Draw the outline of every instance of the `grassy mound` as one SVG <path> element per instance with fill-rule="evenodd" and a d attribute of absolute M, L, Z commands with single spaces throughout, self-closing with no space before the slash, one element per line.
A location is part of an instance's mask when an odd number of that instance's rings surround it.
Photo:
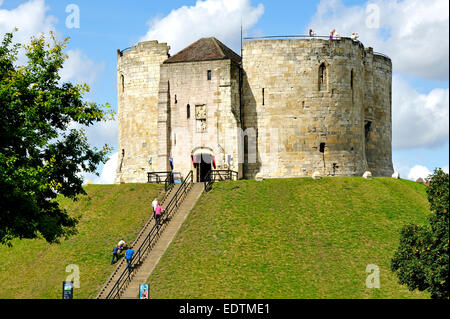
<path fill-rule="evenodd" d="M 406 287 L 400 286 L 390 270 L 390 261 L 398 244 L 400 228 L 407 223 L 425 224 L 429 209 L 424 186 L 410 181 L 387 178 L 376 178 L 372 179 L 336 177 L 314 181 L 310 178 L 228 182 L 215 183 L 212 191 L 202 195 L 148 281 L 152 298 L 430 298 L 427 293 L 409 292 Z M 380 289 L 366 288 L 366 267 L 370 264 L 378 265 L 380 272 Z"/>
<path fill-rule="evenodd" d="M 44 239 L 28 240 L 14 240 L 12 248 L 2 247 L 2 256 L 0 260 L 0 298 L 53 298 L 60 299 L 62 294 L 62 282 L 74 271 L 66 272 L 66 267 L 71 264 L 77 265 L 80 272 L 80 288 L 74 290 L 74 298 L 94 298 L 113 271 L 114 267 L 110 265 L 112 249 L 122 236 L 126 242 L 131 243 L 150 216 L 152 200 L 159 195 L 162 189 L 159 185 L 151 184 L 125 184 L 123 185 L 90 185 L 85 188 L 88 195 L 81 197 L 79 201 L 75 202 L 65 198 L 58 199 L 62 206 L 67 209 L 70 214 L 75 216 L 82 215 L 78 228 L 78 234 L 58 244 L 49 245 Z"/>

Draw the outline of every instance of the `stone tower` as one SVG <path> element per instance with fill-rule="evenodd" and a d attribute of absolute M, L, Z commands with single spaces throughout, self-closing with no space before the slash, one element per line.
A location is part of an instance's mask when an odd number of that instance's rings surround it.
<path fill-rule="evenodd" d="M 316 170 L 327 176 L 361 176 L 365 170 L 370 170 L 376 176 L 390 176 L 393 172 L 391 156 L 391 76 L 392 68 L 390 59 L 373 53 L 371 48 L 365 50 L 361 43 L 347 38 L 338 40 L 306 39 L 250 41 L 244 43 L 243 54 L 244 81 L 243 88 L 244 128 L 255 128 L 257 137 L 256 162 L 246 164 L 244 168 L 246 178 L 253 178 L 259 175 L 263 177 L 286 177 L 309 176 Z"/>
<path fill-rule="evenodd" d="M 157 153 L 158 141 L 158 121 L 157 117 L 160 77 L 160 66 L 168 57 L 169 48 L 166 44 L 155 41 L 150 41 L 141 43 L 126 50 L 117 52 L 118 106 L 118 115 L 119 149 L 118 164 L 115 183 L 123 182 L 130 183 L 135 182 L 139 183 L 147 181 L 146 172 L 152 168 L 148 162 L 152 154 L 152 167 Z"/>

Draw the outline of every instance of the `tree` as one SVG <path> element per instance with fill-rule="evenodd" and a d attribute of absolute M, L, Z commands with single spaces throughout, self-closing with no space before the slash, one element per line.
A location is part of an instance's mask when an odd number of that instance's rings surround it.
<path fill-rule="evenodd" d="M 399 246 L 393 257 L 391 264 L 391 269 L 396 273 L 400 284 L 406 284 L 409 290 L 413 290 L 426 291 L 430 292 L 432 298 L 441 299 L 449 299 L 449 215 L 449 175 L 445 173 L 442 169 L 436 169 L 432 175 L 428 178 L 429 185 L 426 190 L 431 212 L 429 219 L 429 224 L 422 226 L 418 226 L 413 224 L 405 226 L 401 232 L 401 237 Z"/>
<path fill-rule="evenodd" d="M 94 173 L 98 164 L 106 161 L 111 148 L 106 145 L 100 150 L 89 145 L 83 129 L 68 128 L 75 126 L 90 126 L 96 122 L 112 119 L 114 112 L 109 109 L 109 104 L 101 105 L 84 101 L 82 96 L 90 91 L 86 84 L 61 83 L 60 72 L 67 57 L 63 51 L 69 39 L 59 43 L 52 32 L 50 42 L 46 43 L 45 35 L 31 39 L 30 45 L 24 47 L 27 63 L 23 66 L 16 66 L 20 44 L 12 45 L 13 33 L 6 33 L 0 46 L 0 230 L 0 243 L 10 245 L 13 238 L 34 238 L 42 236 L 49 242 L 56 242 L 63 236 L 68 236 L 76 232 L 77 217 L 69 216 L 65 210 L 60 208 L 55 199 L 59 194 L 75 200 L 79 194 L 86 194 L 82 187 L 83 179 L 80 172 Z"/>

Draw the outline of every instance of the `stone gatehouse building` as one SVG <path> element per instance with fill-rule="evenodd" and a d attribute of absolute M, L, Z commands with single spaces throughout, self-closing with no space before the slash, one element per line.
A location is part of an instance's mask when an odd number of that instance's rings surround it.
<path fill-rule="evenodd" d="M 361 42 L 346 38 L 331 40 L 314 38 L 246 41 L 243 45 L 241 57 L 215 38 L 202 38 L 173 56 L 169 56 L 169 45 L 155 41 L 142 42 L 131 48 L 117 53 L 118 102 L 119 106 L 119 157 L 115 183 L 147 182 L 147 172 L 175 171 L 185 175 L 193 169 L 195 179 L 200 182 L 211 169 L 230 169 L 238 172 L 240 178 L 310 177 L 315 170 L 326 176 L 361 176 L 367 169 L 375 176 L 389 176 L 393 173 L 392 158 L 392 115 L 391 102 L 392 64 L 389 58 L 363 46 Z"/>

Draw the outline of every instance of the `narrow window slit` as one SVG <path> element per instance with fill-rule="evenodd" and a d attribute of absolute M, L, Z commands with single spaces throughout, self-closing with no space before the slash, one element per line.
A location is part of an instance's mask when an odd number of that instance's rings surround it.
<path fill-rule="evenodd" d="M 262 105 L 265 105 L 265 97 L 264 92 L 265 94 L 265 90 L 263 87 L 262 89 Z"/>

